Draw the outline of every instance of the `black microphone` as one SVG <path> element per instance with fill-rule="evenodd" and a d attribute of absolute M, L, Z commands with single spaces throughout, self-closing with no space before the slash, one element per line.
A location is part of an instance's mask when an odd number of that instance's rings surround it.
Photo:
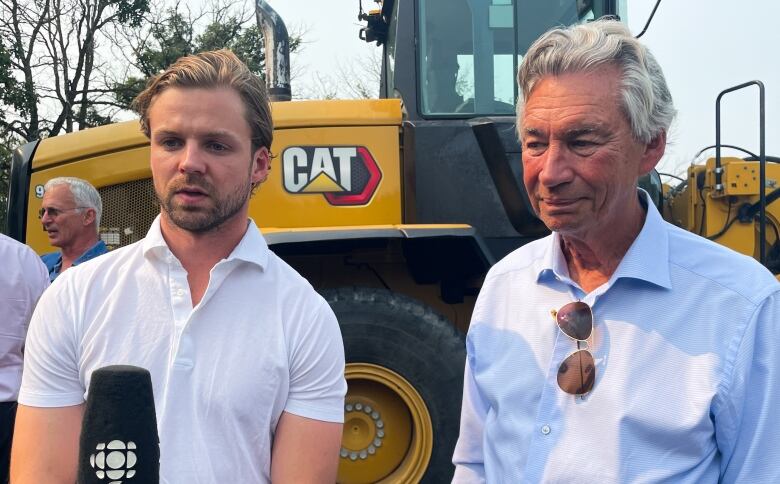
<path fill-rule="evenodd" d="M 78 484 L 159 484 L 159 468 L 160 452 L 152 386 L 150 373 L 146 369 L 127 365 L 115 365 L 97 369 L 92 373 L 79 442 Z"/>

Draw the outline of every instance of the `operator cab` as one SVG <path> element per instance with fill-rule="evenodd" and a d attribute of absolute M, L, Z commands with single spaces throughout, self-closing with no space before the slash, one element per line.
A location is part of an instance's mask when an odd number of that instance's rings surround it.
<path fill-rule="evenodd" d="M 452 118 L 468 118 L 479 116 L 514 115 L 517 92 L 515 74 L 523 55 L 534 40 L 551 27 L 585 22 L 606 15 L 618 15 L 626 10 L 615 0 L 384 0 L 381 10 L 362 16 L 369 21 L 361 36 L 384 46 L 381 98 L 402 98 L 409 119 Z"/>
<path fill-rule="evenodd" d="M 361 39 L 384 46 L 380 97 L 400 100 L 403 112 L 402 157 L 405 190 L 403 219 L 407 223 L 432 224 L 456 221 L 470 225 L 476 229 L 495 258 L 499 259 L 512 250 L 547 233 L 547 229 L 534 215 L 522 182 L 521 151 L 515 128 L 516 73 L 523 56 L 532 42 L 551 27 L 574 24 L 624 12 L 625 0 L 379 0 L 382 9 L 359 15 L 368 24 L 360 32 Z"/>

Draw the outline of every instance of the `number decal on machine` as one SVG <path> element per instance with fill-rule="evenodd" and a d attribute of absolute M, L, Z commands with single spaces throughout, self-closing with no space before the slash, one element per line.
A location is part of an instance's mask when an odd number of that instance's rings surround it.
<path fill-rule="evenodd" d="M 285 190 L 292 194 L 322 194 L 331 205 L 342 206 L 364 205 L 370 202 L 383 175 L 376 161 L 366 147 L 360 146 L 292 146 L 286 148 L 282 154 L 283 181 Z"/>

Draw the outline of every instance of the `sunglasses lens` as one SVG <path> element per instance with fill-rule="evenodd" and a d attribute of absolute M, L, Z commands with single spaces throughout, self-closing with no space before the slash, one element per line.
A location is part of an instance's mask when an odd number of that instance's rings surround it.
<path fill-rule="evenodd" d="M 568 336 L 577 340 L 585 340 L 590 337 L 593 327 L 593 319 L 591 309 L 586 303 L 580 302 L 574 302 L 564 305 L 557 313 L 557 322 L 561 330 Z"/>
<path fill-rule="evenodd" d="M 590 392 L 595 382 L 595 363 L 592 354 L 586 350 L 579 350 L 574 353 L 565 359 L 558 369 L 557 379 L 559 387 L 566 393 L 577 395 L 581 395 Z"/>

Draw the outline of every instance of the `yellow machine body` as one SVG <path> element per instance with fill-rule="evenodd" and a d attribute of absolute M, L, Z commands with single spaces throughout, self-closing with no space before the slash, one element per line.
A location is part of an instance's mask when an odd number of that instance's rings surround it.
<path fill-rule="evenodd" d="M 694 165 L 688 168 L 687 183 L 683 188 L 678 190 L 667 187 L 665 191 L 664 217 L 671 222 L 689 231 L 711 239 L 740 253 L 759 259 L 760 251 L 759 224 L 754 218 L 744 222 L 737 219 L 741 207 L 758 204 L 760 196 L 760 165 L 758 161 L 745 161 L 739 158 L 725 157 L 721 162 L 723 190 L 716 190 L 716 163 L 714 158 L 710 158 L 704 164 Z M 777 239 L 777 229 L 780 218 L 780 202 L 773 202 L 766 205 L 766 246 L 771 247 Z M 766 163 L 766 195 L 780 185 L 780 164 Z"/>
<path fill-rule="evenodd" d="M 362 100 L 332 102 L 308 101 L 273 103 L 274 133 L 272 169 L 269 177 L 250 202 L 250 215 L 261 228 L 273 231 L 314 227 L 358 227 L 402 224 L 402 198 L 399 140 L 401 109 L 398 100 Z M 37 149 L 33 164 L 27 212 L 27 242 L 40 253 L 52 250 L 36 216 L 47 180 L 60 176 L 74 176 L 88 180 L 99 189 L 110 186 L 109 192 L 101 191 L 109 212 L 147 211 L 139 218 L 148 222 L 158 212 L 150 179 L 148 139 L 140 132 L 137 120 L 120 123 L 43 140 Z M 137 227 L 138 213 L 131 217 L 104 220 L 101 228 L 103 237 L 112 246 L 123 245 L 145 236 L 144 227 Z M 122 191 L 124 186 L 139 193 L 132 198 L 139 206 L 126 206 L 127 196 L 111 197 L 111 190 Z M 112 202 L 126 204 L 121 210 L 110 210 Z M 345 173 L 352 176 L 352 180 L 339 179 Z M 355 181 L 361 175 L 369 179 Z M 126 184 L 137 182 L 136 188 Z"/>

